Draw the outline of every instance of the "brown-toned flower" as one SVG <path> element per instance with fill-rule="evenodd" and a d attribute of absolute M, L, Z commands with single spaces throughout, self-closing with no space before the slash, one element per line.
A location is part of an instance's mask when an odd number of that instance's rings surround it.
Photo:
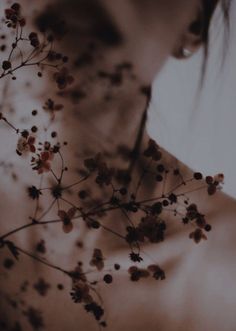
<path fill-rule="evenodd" d="M 60 210 L 58 211 L 58 215 L 60 218 L 63 224 L 63 231 L 66 233 L 72 232 L 73 226 L 72 220 L 76 212 L 76 208 L 72 207 L 66 213 L 64 210 Z"/>
<path fill-rule="evenodd" d="M 141 278 L 146 278 L 150 275 L 148 270 L 139 268 L 135 266 L 131 266 L 128 271 L 130 275 L 130 279 L 133 281 L 137 281 Z"/>
<path fill-rule="evenodd" d="M 221 184 L 224 183 L 224 174 L 222 173 L 220 173 L 214 176 L 214 181 Z"/>
<path fill-rule="evenodd" d="M 37 48 L 40 44 L 37 33 L 33 32 L 32 31 L 29 35 L 30 44 L 35 48 Z"/>
<path fill-rule="evenodd" d="M 80 281 L 77 281 L 75 285 L 72 288 L 72 292 L 70 293 L 73 301 L 76 303 L 80 303 L 82 302 L 87 303 L 91 303 L 92 302 L 92 298 L 89 293 L 90 289 L 88 285 L 84 282 Z"/>
<path fill-rule="evenodd" d="M 35 137 L 29 135 L 29 136 L 26 137 L 22 136 L 18 139 L 17 145 L 17 149 L 16 150 L 19 155 L 22 155 L 22 153 L 26 153 L 28 152 L 35 153 L 36 150 L 35 145 L 35 141 L 36 141 Z"/>
<path fill-rule="evenodd" d="M 96 183 L 100 185 L 109 185 L 111 183 L 114 173 L 114 169 L 112 168 L 108 168 L 105 162 L 103 162 L 98 165 L 98 174 L 96 178 Z"/>
<path fill-rule="evenodd" d="M 160 221 L 156 216 L 147 215 L 141 219 L 141 221 L 138 227 L 139 230 L 143 235 L 145 237 L 152 243 L 158 243 L 164 240 L 165 231 L 166 229 L 166 225 L 164 221 Z"/>
<path fill-rule="evenodd" d="M 189 238 L 194 240 L 196 242 L 194 243 L 199 243 L 202 239 L 207 240 L 207 237 L 206 236 L 201 229 L 197 228 L 199 229 L 197 229 L 194 231 L 190 233 Z"/>
<path fill-rule="evenodd" d="M 9 8 L 5 9 L 5 13 L 6 23 L 8 27 L 16 28 L 17 24 L 18 24 L 22 27 L 26 24 L 25 20 L 21 15 L 21 7 L 19 3 L 15 3 Z"/>
<path fill-rule="evenodd" d="M 65 107 L 61 104 L 58 104 L 53 100 L 50 98 L 48 98 L 43 107 L 43 109 L 49 113 L 50 113 L 52 121 L 55 117 L 55 112 L 57 112 L 63 109 Z"/>
<path fill-rule="evenodd" d="M 42 174 L 42 173 L 50 171 L 51 167 L 51 163 L 50 162 L 53 158 L 53 152 L 49 151 L 44 151 L 39 154 L 38 157 L 33 157 L 31 161 L 33 168 L 31 169 L 36 170 L 37 170 L 38 174 Z"/>
<path fill-rule="evenodd" d="M 151 158 L 155 161 L 159 161 L 162 157 L 162 154 L 159 147 L 154 140 L 150 139 L 148 145 L 147 149 L 144 151 L 144 155 L 149 158 Z"/>
<path fill-rule="evenodd" d="M 164 280 L 165 278 L 165 272 L 157 265 L 149 265 L 148 268 L 148 269 L 151 273 L 152 271 L 153 277 L 154 278 L 157 280 Z"/>
<path fill-rule="evenodd" d="M 104 260 L 102 252 L 100 249 L 94 249 L 93 255 L 91 260 L 90 263 L 91 266 L 95 266 L 99 271 L 103 269 L 104 265 Z"/>
<path fill-rule="evenodd" d="M 68 86 L 66 85 L 71 85 L 73 83 L 74 79 L 72 75 L 70 75 L 68 69 L 66 67 L 62 67 L 58 72 L 54 73 L 53 77 L 55 81 L 56 82 L 59 89 L 64 89 Z"/>
<path fill-rule="evenodd" d="M 38 292 L 38 294 L 42 296 L 46 296 L 48 291 L 50 287 L 50 284 L 46 282 L 43 278 L 39 278 L 37 282 L 33 285 L 34 289 Z"/>

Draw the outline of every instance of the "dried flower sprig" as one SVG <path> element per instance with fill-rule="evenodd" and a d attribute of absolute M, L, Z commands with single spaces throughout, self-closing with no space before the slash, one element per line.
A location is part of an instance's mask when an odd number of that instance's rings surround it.
<path fill-rule="evenodd" d="M 204 179 L 202 174 L 198 172 L 192 174 L 191 178 L 186 178 L 179 168 L 173 168 L 164 161 L 162 149 L 153 140 L 149 140 L 145 150 L 141 148 L 147 113 L 147 106 L 150 99 L 150 87 L 142 87 L 142 93 L 148 100 L 141 119 L 137 137 L 134 145 L 128 157 L 130 161 L 128 168 L 124 170 L 109 164 L 101 152 L 93 157 L 85 158 L 82 171 L 83 175 L 75 179 L 72 183 L 68 183 L 64 175 L 67 170 L 62 149 L 63 144 L 47 141 L 39 141 L 38 135 L 40 130 L 35 124 L 31 130 L 16 128 L 4 113 L 0 113 L 0 121 L 4 122 L 18 137 L 16 150 L 19 157 L 26 155 L 31 157 L 25 159 L 31 166 L 33 172 L 42 178 L 46 175 L 54 183 L 44 188 L 33 183 L 27 187 L 27 193 L 29 197 L 35 204 L 35 209 L 28 222 L 1 235 L 0 240 L 0 249 L 7 249 L 13 258 L 4 261 L 4 268 L 10 271 L 14 264 L 14 259 L 20 261 L 21 255 L 25 255 L 49 268 L 62 273 L 71 279 L 71 289 L 70 296 L 74 302 L 82 304 L 85 310 L 92 315 L 98 322 L 100 327 L 106 327 L 104 305 L 97 288 L 98 280 L 92 281 L 87 276 L 91 273 L 108 285 L 112 284 L 116 274 L 120 269 L 120 265 L 115 262 L 113 271 L 106 264 L 106 259 L 103 252 L 100 248 L 93 249 L 89 263 L 91 270 L 84 271 L 81 262 L 71 271 L 50 262 L 39 254 L 46 254 L 45 242 L 43 238 L 37 245 L 37 254 L 28 251 L 18 246 L 16 242 L 8 238 L 29 228 L 60 224 L 65 234 L 76 231 L 75 222 L 81 222 L 91 231 L 105 231 L 122 240 L 124 245 L 128 250 L 127 256 L 132 265 L 126 270 L 127 278 L 135 282 L 151 278 L 163 281 L 166 277 L 165 271 L 156 263 L 148 264 L 143 253 L 145 244 L 154 245 L 159 244 L 165 240 L 168 226 L 165 215 L 170 215 L 181 224 L 191 227 L 189 237 L 196 243 L 207 239 L 207 234 L 211 229 L 211 225 L 207 221 L 204 214 L 200 212 L 196 203 L 189 198 L 188 194 L 198 190 L 204 190 L 211 196 L 221 189 L 224 178 L 222 174 L 214 176 L 208 176 Z M 55 69 L 53 76 L 59 90 L 64 89 L 73 83 L 73 77 L 65 66 L 69 58 L 53 50 L 53 43 L 54 39 L 52 35 L 40 35 L 32 30 L 27 37 L 23 34 L 26 22 L 20 5 L 16 3 L 5 10 L 5 23 L 9 29 L 15 30 L 15 36 L 10 53 L 2 62 L 2 71 L 0 79 L 10 75 L 15 79 L 14 73 L 24 66 L 36 66 L 41 70 L 47 67 Z M 153 197 L 141 198 L 142 187 L 147 176 L 162 192 Z M 25 313 L 33 327 L 40 329 L 44 324 L 40 313 L 31 307 Z M 63 105 L 48 97 L 43 107 L 53 120 L 56 112 L 63 109 Z M 43 297 L 51 286 L 41 278 L 33 286 Z M 121 84 L 121 75 L 109 74 L 100 72 L 101 79 L 108 79 L 114 86 Z M 118 232 L 113 222 L 106 223 L 107 218 L 111 219 L 116 211 L 120 213 L 119 218 L 125 226 Z M 99 198 L 94 199 L 83 185 L 90 183 L 100 194 Z M 135 177 L 134 172 L 139 159 L 144 160 L 141 173 Z M 46 196 L 50 202 L 46 209 L 40 210 L 39 205 Z M 79 199 L 76 203 L 70 199 L 69 193 L 76 193 Z M 172 188 L 167 189 L 166 180 L 175 183 Z M 47 219 L 50 212 L 55 215 L 53 219 Z M 36 116 L 37 112 L 33 110 L 31 115 Z M 39 70 L 38 74 L 39 78 L 43 74 Z M 192 188 L 192 183 L 200 183 Z M 25 53 L 29 45 L 30 51 Z M 56 137 L 55 131 L 51 138 Z"/>
<path fill-rule="evenodd" d="M 57 71 L 53 74 L 53 78 L 59 88 L 64 89 L 68 85 L 72 84 L 74 79 L 69 73 L 65 65 L 68 61 L 68 57 L 54 50 L 53 49 L 54 36 L 51 34 L 41 33 L 41 37 L 37 32 L 31 31 L 28 36 L 24 35 L 24 31 L 26 24 L 26 20 L 22 15 L 22 9 L 20 3 L 15 3 L 10 8 L 5 9 L 5 23 L 8 28 L 15 30 L 15 36 L 14 40 L 11 44 L 11 49 L 8 55 L 1 63 L 2 72 L 0 72 L 0 79 L 10 75 L 14 81 L 16 79 L 15 72 L 24 67 L 33 66 L 37 67 L 39 70 L 37 74 L 38 77 L 42 77 L 42 72 L 46 67 L 50 67 Z"/>

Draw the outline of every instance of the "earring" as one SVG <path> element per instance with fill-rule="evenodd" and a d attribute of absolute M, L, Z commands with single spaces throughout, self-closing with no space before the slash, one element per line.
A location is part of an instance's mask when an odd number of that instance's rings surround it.
<path fill-rule="evenodd" d="M 182 56 L 185 58 L 187 58 L 193 55 L 193 52 L 186 48 L 182 48 Z"/>

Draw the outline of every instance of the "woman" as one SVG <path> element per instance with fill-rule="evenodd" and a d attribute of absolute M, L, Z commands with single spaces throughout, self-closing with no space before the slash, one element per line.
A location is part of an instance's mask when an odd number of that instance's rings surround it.
<path fill-rule="evenodd" d="M 90 157 L 101 150 L 105 153 L 109 161 L 133 172 L 142 170 L 146 160 L 140 151 L 147 146 L 148 136 L 142 131 L 146 116 L 145 103 L 149 91 L 147 87 L 170 55 L 183 59 L 187 58 L 203 45 L 207 53 L 209 24 L 218 1 L 182 0 L 175 1 L 149 0 L 91 1 L 59 1 L 36 20 L 40 29 L 48 24 L 51 28 L 55 27 L 52 17 L 58 17 L 58 12 L 69 18 L 68 25 L 69 34 L 64 40 L 64 49 L 76 56 L 72 74 L 78 79 L 72 87 L 59 94 L 80 104 L 71 105 L 71 100 L 62 99 L 66 112 L 60 125 L 54 124 L 60 135 L 68 141 L 70 145 L 66 158 L 69 169 L 77 170 L 67 175 L 64 185 L 75 182 L 78 177 L 76 173 L 85 156 Z M 234 309 L 236 294 L 234 290 L 235 267 L 233 261 L 234 237 L 235 228 L 234 217 L 236 210 L 235 202 L 221 192 L 209 197 L 206 191 L 198 191 L 199 183 L 193 182 L 188 189 L 192 198 L 202 211 L 213 228 L 208 239 L 197 246 L 188 239 L 189 228 L 177 226 L 172 211 L 166 214 L 168 229 L 166 241 L 158 246 L 147 244 L 141 249 L 142 267 L 155 261 L 166 271 L 166 279 L 159 283 L 149 278 L 131 283 L 127 270 L 130 265 L 128 244 L 113 234 L 126 232 L 123 224 L 116 224 L 113 219 L 120 219 L 123 209 L 110 219 L 109 214 L 99 232 L 87 232 L 81 224 L 78 230 L 65 235 L 59 225 L 46 228 L 34 226 L 9 238 L 27 251 L 36 246 L 42 254 L 42 238 L 46 243 L 48 260 L 69 270 L 81 259 L 84 263 L 84 268 L 90 268 L 89 263 L 94 248 L 101 248 L 105 257 L 106 273 L 111 269 L 114 281 L 110 286 L 102 281 L 103 272 L 92 280 L 99 280 L 100 291 L 103 297 L 109 330 L 183 330 L 188 331 L 215 330 L 234 331 Z M 30 259 L 21 251 L 20 262 L 6 279 L 3 271 L 1 284 L 2 298 L 8 298 L 1 302 L 2 316 L 7 314 L 7 319 L 2 321 L 5 329 L 11 330 L 13 316 L 16 322 L 15 327 L 21 330 L 41 329 L 43 322 L 46 330 L 97 330 L 97 323 L 69 298 L 70 282 L 66 275 Z M 179 182 L 179 177 L 190 178 L 192 172 L 163 150 L 164 168 L 177 170 L 177 177 L 167 176 L 164 188 L 145 177 L 141 188 L 131 183 L 129 189 L 142 198 L 159 196 L 162 192 L 170 192 Z M 14 227 L 24 225 L 30 211 L 31 218 L 35 210 L 30 199 L 28 209 L 25 204 L 20 208 L 16 190 L 2 202 L 2 216 L 14 221 Z M 133 150 L 132 157 L 121 161 L 115 150 L 120 144 Z M 25 185 L 35 185 L 37 178 L 27 174 L 26 178 L 20 180 Z M 13 221 L 2 225 L 1 234 L 12 230 Z M 70 196 L 70 203 L 75 207 L 81 206 L 77 196 Z M 9 304 L 9 293 L 20 308 L 15 311 Z M 31 305 L 43 312 L 44 321 L 32 309 Z M 117 64 L 122 64 L 126 71 L 117 75 Z M 53 93 L 48 89 L 43 96 L 44 101 Z M 57 290 L 57 283 L 66 286 L 66 291 Z M 121 265 L 121 270 L 113 270 L 114 262 Z M 18 298 L 18 287 L 24 300 L 24 305 Z M 77 240 L 79 235 L 79 248 L 70 243 Z M 27 291 L 22 287 L 25 280 L 29 282 Z M 50 201 L 44 201 L 43 210 L 47 209 Z M 114 233 L 107 232 L 105 227 L 111 227 Z M 50 187 L 55 187 L 55 179 L 49 183 Z M 97 192 L 92 186 L 94 201 Z M 58 209 L 65 209 L 61 200 Z M 103 202 L 108 193 L 104 191 Z M 23 173 L 26 166 L 20 165 Z M 57 209 L 51 213 L 54 218 Z M 184 192 L 181 185 L 179 193 Z M 17 206 L 17 212 L 11 205 Z M 88 56 L 81 58 L 81 53 Z"/>

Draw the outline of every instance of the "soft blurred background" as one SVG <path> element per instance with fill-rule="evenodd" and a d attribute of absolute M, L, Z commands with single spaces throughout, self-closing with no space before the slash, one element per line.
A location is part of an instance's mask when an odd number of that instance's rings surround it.
<path fill-rule="evenodd" d="M 219 7 L 215 12 L 211 27 L 209 56 L 205 75 L 201 86 L 201 70 L 203 55 L 201 50 L 188 60 L 181 61 L 170 59 L 156 78 L 153 87 L 153 97 L 150 109 L 148 128 L 149 134 L 155 139 L 167 150 L 194 170 L 201 170 L 204 174 L 224 172 L 225 176 L 225 183 L 223 191 L 236 198 L 236 177 L 235 173 L 236 163 L 236 152 L 235 148 L 236 136 L 236 93 L 235 89 L 236 75 L 235 63 L 236 53 L 236 31 L 235 27 L 236 17 L 236 7 L 233 0 L 230 15 L 230 26 L 228 34 Z"/>

